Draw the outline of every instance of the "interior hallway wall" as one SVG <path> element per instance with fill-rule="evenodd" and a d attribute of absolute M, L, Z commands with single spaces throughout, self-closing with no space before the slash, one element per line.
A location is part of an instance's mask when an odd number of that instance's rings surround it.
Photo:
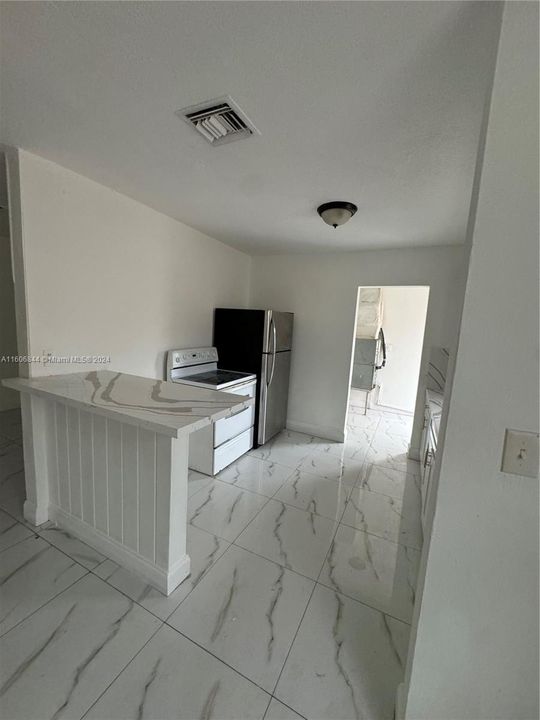
<path fill-rule="evenodd" d="M 158 378 L 164 377 L 165 354 L 168 349 L 212 344 L 213 307 L 220 305 L 246 306 L 248 298 L 250 257 L 106 187 L 53 163 L 24 151 L 19 151 L 20 194 L 23 223 L 22 241 L 27 299 L 29 353 L 36 356 L 49 351 L 57 355 L 111 355 L 110 365 L 33 363 L 29 370 L 33 376 L 81 371 L 90 367 L 99 367 Z"/>
<path fill-rule="evenodd" d="M 17 346 L 13 281 L 11 267 L 11 257 L 9 231 L 9 226 L 7 220 L 7 210 L 0 210 L 0 357 L 17 356 Z M 19 393 L 0 386 L 0 411 L 20 407 Z M 0 361 L 0 379 L 17 376 L 18 368 L 17 363 L 13 362 Z"/>
<path fill-rule="evenodd" d="M 537 3 L 510 2 L 505 4 L 473 236 L 469 269 L 438 490 L 421 605 L 415 609 L 405 717 L 411 720 L 509 720 L 529 720 L 539 716 L 538 593 L 539 480 L 500 472 L 505 428 L 539 431 L 539 307 L 538 274 L 539 259 L 538 104 L 539 8 Z"/>
<path fill-rule="evenodd" d="M 414 412 L 416 401 L 429 292 L 429 288 L 417 287 L 384 287 L 382 291 L 383 303 L 383 327 L 385 335 L 388 355 L 386 367 L 380 371 L 380 392 L 378 398 L 378 404 L 407 412 Z"/>
<path fill-rule="evenodd" d="M 250 306 L 294 312 L 295 320 L 288 416 L 288 428 L 338 440 L 344 439 L 358 286 L 431 286 L 412 440 L 413 451 L 419 447 L 422 421 L 425 383 L 423 379 L 427 366 L 430 345 L 443 346 L 453 350 L 456 338 L 463 287 L 463 246 L 372 251 L 264 256 L 253 257 Z"/>

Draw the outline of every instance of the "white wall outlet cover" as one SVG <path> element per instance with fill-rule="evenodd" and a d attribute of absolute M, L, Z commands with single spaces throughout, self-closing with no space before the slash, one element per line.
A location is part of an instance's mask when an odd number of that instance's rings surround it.
<path fill-rule="evenodd" d="M 524 476 L 533 478 L 537 478 L 539 474 L 539 457 L 540 451 L 539 434 L 534 432 L 522 431 L 506 429 L 501 467 L 502 472 Z"/>

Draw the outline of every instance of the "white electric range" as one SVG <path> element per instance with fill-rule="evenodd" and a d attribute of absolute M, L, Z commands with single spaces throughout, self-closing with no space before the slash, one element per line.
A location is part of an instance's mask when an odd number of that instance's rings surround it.
<path fill-rule="evenodd" d="M 253 447 L 255 406 L 251 406 L 230 417 L 222 419 L 190 435 L 189 467 L 205 474 L 213 476 Z M 167 380 L 173 382 L 252 397 L 256 396 L 256 375 L 217 368 L 218 358 L 217 348 L 211 347 L 170 350 L 167 355 Z"/>

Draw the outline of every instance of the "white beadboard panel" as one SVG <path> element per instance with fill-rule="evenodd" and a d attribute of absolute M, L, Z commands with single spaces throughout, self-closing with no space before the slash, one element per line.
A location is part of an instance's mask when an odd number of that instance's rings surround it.
<path fill-rule="evenodd" d="M 156 434 L 143 428 L 139 428 L 138 460 L 139 474 L 139 554 L 151 561 L 155 562 L 155 497 L 156 443 Z"/>
<path fill-rule="evenodd" d="M 92 417 L 88 412 L 81 411 L 79 420 L 80 440 L 81 475 L 82 491 L 82 519 L 87 523 L 94 526 L 94 493 L 93 460 L 93 436 Z"/>
<path fill-rule="evenodd" d="M 35 469 L 30 495 L 25 504 L 25 517 L 36 524 L 38 518 L 55 520 L 60 527 L 138 575 L 161 592 L 169 595 L 190 573 L 190 559 L 186 552 L 187 502 L 189 439 L 187 435 L 177 439 L 53 401 L 33 397 L 25 399 L 28 430 L 26 442 L 30 470 Z"/>
<path fill-rule="evenodd" d="M 67 413 L 68 441 L 68 462 L 70 491 L 71 513 L 82 519 L 81 467 L 80 452 L 79 410 L 75 408 L 67 406 Z"/>
<path fill-rule="evenodd" d="M 111 537 L 120 542 L 123 540 L 122 493 L 122 427 L 120 423 L 109 419 L 107 422 L 107 445 L 108 451 L 107 455 L 108 471 L 108 516 L 109 528 L 108 533 Z"/>
<path fill-rule="evenodd" d="M 59 498 L 60 507 L 67 512 L 71 512 L 70 499 L 69 476 L 68 441 L 67 414 L 67 410 L 66 406 L 59 403 L 55 403 L 56 429 L 56 445 Z"/>
<path fill-rule="evenodd" d="M 93 457 L 94 479 L 94 526 L 108 535 L 108 508 L 107 469 L 107 419 L 97 415 L 92 415 L 93 427 Z"/>
<path fill-rule="evenodd" d="M 171 455 L 172 442 L 171 438 L 160 435 L 156 435 L 156 462 L 155 481 L 156 485 L 155 534 L 155 563 L 161 567 L 166 567 L 171 560 L 169 550 L 170 524 L 170 510 L 171 472 L 172 462 Z"/>
<path fill-rule="evenodd" d="M 146 584 L 150 584 L 165 595 L 169 595 L 190 573 L 190 559 L 186 554 L 172 566 L 166 570 L 156 565 L 100 531 L 92 528 L 82 521 L 57 507 L 50 506 L 51 519 L 74 536 L 128 570 L 138 574 Z"/>
<path fill-rule="evenodd" d="M 122 473 L 123 495 L 123 543 L 133 550 L 138 551 L 138 529 L 139 525 L 138 504 L 138 431 L 136 427 L 126 424 L 122 424 Z"/>

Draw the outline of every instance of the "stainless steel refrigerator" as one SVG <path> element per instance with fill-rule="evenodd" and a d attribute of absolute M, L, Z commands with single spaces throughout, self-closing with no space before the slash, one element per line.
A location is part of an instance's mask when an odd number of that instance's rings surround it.
<path fill-rule="evenodd" d="M 356 338 L 355 342 L 352 379 L 351 386 L 368 392 L 374 389 L 377 383 L 377 371 L 383 368 L 386 363 L 386 350 L 384 334 L 383 330 L 381 329 L 377 338 L 372 339 L 366 338 Z"/>
<path fill-rule="evenodd" d="M 252 310 L 221 308 L 216 308 L 214 315 L 214 331 L 213 344 L 218 350 L 218 366 L 224 369 L 255 373 L 258 381 L 255 414 L 255 446 L 264 444 L 284 428 L 286 424 L 294 313 L 265 310 Z"/>

